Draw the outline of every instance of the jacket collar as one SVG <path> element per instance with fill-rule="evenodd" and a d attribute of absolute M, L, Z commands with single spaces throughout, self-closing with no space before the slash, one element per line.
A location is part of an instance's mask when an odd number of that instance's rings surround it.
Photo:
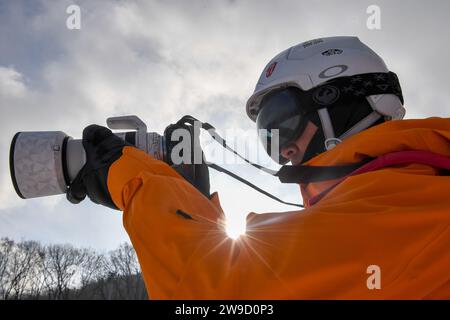
<path fill-rule="evenodd" d="M 409 150 L 428 151 L 446 156 L 450 156 L 450 119 L 438 118 L 433 118 L 414 120 L 399 120 L 389 121 L 366 130 L 358 134 L 348 138 L 334 148 L 319 155 L 308 161 L 305 165 L 318 166 L 332 166 L 350 164 L 359 162 L 367 158 L 377 158 L 383 155 L 390 153 Z M 304 184 L 300 184 L 301 192 L 305 206 L 308 206 L 309 199 L 316 196 L 336 183 L 340 179 L 335 179 L 326 181 Z"/>

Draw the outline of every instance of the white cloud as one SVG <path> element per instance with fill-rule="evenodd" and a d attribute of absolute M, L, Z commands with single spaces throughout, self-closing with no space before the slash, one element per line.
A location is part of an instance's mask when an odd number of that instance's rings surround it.
<path fill-rule="evenodd" d="M 12 67 L 4 67 L 0 66 L 0 99 L 14 98 L 22 96 L 25 92 L 26 88 L 23 80 L 23 76 Z"/>

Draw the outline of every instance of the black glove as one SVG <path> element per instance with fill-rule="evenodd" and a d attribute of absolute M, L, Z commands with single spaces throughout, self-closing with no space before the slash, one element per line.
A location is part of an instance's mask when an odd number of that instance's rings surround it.
<path fill-rule="evenodd" d="M 82 143 L 86 153 L 86 163 L 77 175 L 68 188 L 66 196 L 69 201 L 76 204 L 85 199 L 86 195 L 95 203 L 103 205 L 113 209 L 119 210 L 114 203 L 108 190 L 107 183 L 108 172 L 111 164 L 119 158 L 122 154 L 122 150 L 126 145 L 133 146 L 112 133 L 108 128 L 97 125 L 90 125 L 83 130 L 83 136 Z"/>
<path fill-rule="evenodd" d="M 209 169 L 200 146 L 199 136 L 199 132 L 195 132 L 194 126 L 178 122 L 167 127 L 164 132 L 165 142 L 166 140 L 167 157 L 168 157 L 167 161 L 174 169 L 203 194 L 210 199 L 210 188 Z M 173 131 L 180 128 L 183 129 L 188 130 L 191 138 L 191 147 L 196 148 L 200 148 L 200 150 L 194 150 L 191 154 L 191 162 L 188 164 L 184 164 L 174 165 L 170 158 L 172 148 L 179 142 L 175 141 L 171 141 L 171 136 Z M 195 151 L 200 152 L 201 154 L 201 163 L 195 163 L 194 160 Z"/>

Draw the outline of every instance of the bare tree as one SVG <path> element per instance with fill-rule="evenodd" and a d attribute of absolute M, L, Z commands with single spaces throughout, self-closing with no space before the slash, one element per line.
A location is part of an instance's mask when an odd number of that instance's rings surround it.
<path fill-rule="evenodd" d="M 102 296 L 103 282 L 106 276 L 106 273 L 104 268 L 105 260 L 106 259 L 104 255 L 97 253 L 93 250 L 83 249 L 80 253 L 83 258 L 82 260 L 79 266 L 79 271 L 78 269 L 80 280 L 79 287 L 76 291 L 74 295 L 74 299 L 101 299 Z"/>
<path fill-rule="evenodd" d="M 45 247 L 41 246 L 39 243 L 35 243 L 36 248 L 35 248 L 34 252 L 33 267 L 29 270 L 27 278 L 28 289 L 27 292 L 27 299 L 40 299 L 42 292 L 44 288 L 44 271 Z"/>
<path fill-rule="evenodd" d="M 7 246 L 6 250 L 8 255 L 6 265 L 3 272 L 7 280 L 2 282 L 3 299 L 21 299 L 25 293 L 29 290 L 30 278 L 38 266 L 37 263 L 39 256 L 40 245 L 36 242 L 32 241 L 26 241 L 18 243 L 17 244 L 10 240 L 3 243 Z"/>
<path fill-rule="evenodd" d="M 69 294 L 69 289 L 76 286 L 77 279 L 75 278 L 79 267 L 83 262 L 86 253 L 81 250 L 77 249 L 70 245 L 50 245 L 45 249 L 44 272 L 44 286 L 49 299 L 67 299 Z"/>
<path fill-rule="evenodd" d="M 105 266 L 110 278 L 114 278 L 116 281 L 114 282 L 118 300 L 119 299 L 146 299 L 146 292 L 144 283 L 143 283 L 140 271 L 140 266 L 134 249 L 129 243 L 124 243 L 117 249 L 109 253 L 109 264 Z"/>
<path fill-rule="evenodd" d="M 0 297 L 4 300 L 7 291 L 7 287 L 9 284 L 9 261 L 11 257 L 11 252 L 15 243 L 7 238 L 2 238 L 0 241 Z"/>
<path fill-rule="evenodd" d="M 0 299 L 147 299 L 147 295 L 136 254 L 132 246 L 126 243 L 122 244 L 119 248 L 106 254 L 99 253 L 91 249 L 79 249 L 69 245 L 53 245 L 43 246 L 34 241 L 15 242 L 7 238 L 2 238 L 0 242 Z"/>

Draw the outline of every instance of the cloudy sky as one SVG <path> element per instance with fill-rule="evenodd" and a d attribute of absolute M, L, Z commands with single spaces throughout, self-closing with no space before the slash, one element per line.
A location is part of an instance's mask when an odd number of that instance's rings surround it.
<path fill-rule="evenodd" d="M 134 114 L 142 118 L 152 131 L 162 132 L 166 126 L 188 113 L 214 125 L 222 132 L 230 128 L 254 129 L 253 124 L 246 116 L 244 107 L 264 66 L 274 55 L 291 46 L 314 38 L 339 35 L 355 35 L 381 55 L 390 69 L 398 74 L 403 88 L 408 119 L 435 116 L 446 117 L 450 115 L 448 82 L 450 45 L 448 41 L 450 2 L 444 1 L 195 1 L 105 1 L 0 0 L 0 155 L 0 237 L 39 240 L 46 243 L 68 243 L 105 250 L 111 249 L 129 239 L 122 226 L 121 214 L 86 201 L 78 205 L 72 205 L 61 196 L 23 200 L 14 193 L 9 174 L 8 157 L 11 138 L 18 131 L 61 130 L 78 139 L 84 127 L 92 123 L 103 124 L 108 116 Z M 286 211 L 294 208 L 278 204 L 223 175 L 211 172 L 212 189 L 219 191 L 225 212 L 234 221 L 240 221 L 249 212 Z M 259 173 L 245 165 L 234 165 L 228 167 L 278 196 L 293 202 L 302 202 L 296 185 L 282 185 L 275 179 Z M 81 30 L 70 30 L 66 27 L 67 7 L 73 3 L 81 7 Z M 368 30 L 366 8 L 373 3 L 381 8 L 381 30 Z"/>

